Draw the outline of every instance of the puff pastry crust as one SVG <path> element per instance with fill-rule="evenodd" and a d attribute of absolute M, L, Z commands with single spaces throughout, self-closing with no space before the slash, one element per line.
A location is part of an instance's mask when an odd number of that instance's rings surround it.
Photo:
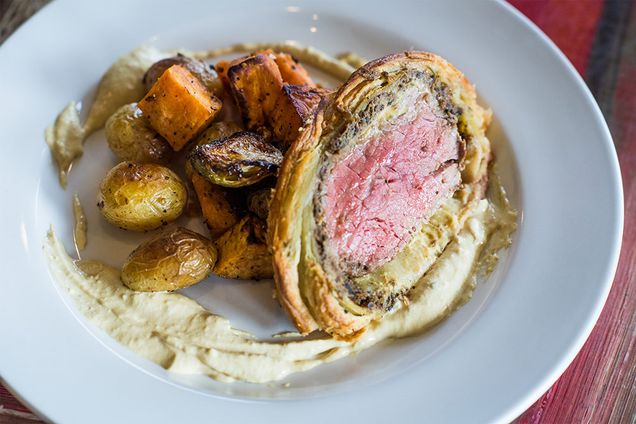
<path fill-rule="evenodd" d="M 280 172 L 274 196 L 270 207 L 268 240 L 272 251 L 277 297 L 295 325 L 303 335 L 320 329 L 338 339 L 355 340 L 373 322 L 382 319 L 388 308 L 370 307 L 355 300 L 343 285 L 340 276 L 327 266 L 319 248 L 320 241 L 316 239 L 318 218 L 314 200 L 322 178 L 321 171 L 326 160 L 335 160 L 330 150 L 347 128 L 371 125 L 378 114 L 365 115 L 360 112 L 375 99 L 387 98 L 392 107 L 399 102 L 405 84 L 417 84 L 435 95 L 443 110 L 450 109 L 457 119 L 454 123 L 462 139 L 461 188 L 443 208 L 430 217 L 430 228 L 423 228 L 435 246 L 423 245 L 419 239 L 405 247 L 413 253 L 420 249 L 443 249 L 443 243 L 434 237 L 430 237 L 438 226 L 457 226 L 461 218 L 463 209 L 469 202 L 484 196 L 488 165 L 491 155 L 490 144 L 485 133 L 491 119 L 491 113 L 477 104 L 475 87 L 457 69 L 439 56 L 427 52 L 409 51 L 387 56 L 370 62 L 352 74 L 339 90 L 322 101 L 313 119 L 306 124 L 286 154 Z M 354 283 L 380 290 L 385 283 L 397 288 L 396 303 L 427 269 L 427 264 L 416 263 L 399 254 L 380 269 L 356 279 Z"/>

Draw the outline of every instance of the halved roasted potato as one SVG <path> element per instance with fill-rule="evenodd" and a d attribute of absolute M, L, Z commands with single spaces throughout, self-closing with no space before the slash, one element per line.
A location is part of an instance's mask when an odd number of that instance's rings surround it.
<path fill-rule="evenodd" d="M 135 102 L 121 107 L 107 120 L 105 127 L 105 135 L 110 148 L 119 160 L 158 163 L 165 163 L 172 157 L 173 151 L 169 143 L 152 128 L 148 119 Z"/>
<path fill-rule="evenodd" d="M 271 175 L 275 175 L 283 158 L 282 153 L 275 147 L 263 141 L 262 137 L 258 134 L 246 131 L 241 131 L 223 139 L 210 143 L 196 146 L 188 156 L 191 165 L 198 173 L 212 183 L 227 187 L 241 187 L 253 184 Z"/>
<path fill-rule="evenodd" d="M 209 275 L 217 258 L 217 252 L 212 242 L 200 234 L 181 227 L 177 227 L 161 234 L 155 238 L 143 243 L 130 254 L 123 266 L 121 276 L 122 282 L 131 289 L 138 291 L 170 291 L 184 288 L 199 282 Z"/>
<path fill-rule="evenodd" d="M 159 165 L 147 163 L 121 162 L 109 171 L 101 183 L 97 201 L 97 205 L 107 221 L 123 229 L 137 231 L 145 231 L 158 228 L 178 218 L 185 208 L 187 197 L 187 191 L 181 179 L 169 169 Z"/>
<path fill-rule="evenodd" d="M 228 278 L 245 279 L 264 279 L 273 277 L 272 257 L 265 242 L 265 223 L 256 217 L 246 216 L 218 239 L 215 243 L 218 253 L 218 259 L 212 271 L 217 275 Z"/>

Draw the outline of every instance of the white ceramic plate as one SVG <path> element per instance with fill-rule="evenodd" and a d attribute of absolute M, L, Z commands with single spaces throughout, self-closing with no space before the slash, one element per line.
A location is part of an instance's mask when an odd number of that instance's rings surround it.
<path fill-rule="evenodd" d="M 433 422 L 508 422 L 530 405 L 562 372 L 585 341 L 606 299 L 616 266 L 622 229 L 622 188 L 613 143 L 598 108 L 578 74 L 551 42 L 513 8 L 499 2 L 347 2 L 186 2 L 145 0 L 137 2 L 54 2 L 30 20 L 0 48 L 0 91 L 4 100 L 0 105 L 2 206 L 0 210 L 2 284 L 0 294 L 0 376 L 35 411 L 54 422 L 306 422 L 376 422 L 399 419 Z M 114 162 L 100 133 L 88 140 L 84 158 L 72 169 L 68 191 L 59 188 L 42 132 L 70 99 L 90 99 L 99 77 L 116 57 L 140 44 L 205 49 L 243 41 L 277 41 L 290 39 L 313 45 L 334 54 L 348 49 L 370 58 L 410 48 L 431 50 L 450 60 L 477 85 L 482 102 L 493 108 L 496 119 L 490 131 L 504 183 L 515 207 L 521 212 L 519 230 L 494 275 L 479 284 L 473 300 L 441 325 L 424 335 L 376 347 L 366 352 L 286 380 L 290 385 L 221 384 L 208 379 L 172 375 L 126 350 L 79 317 L 47 272 L 41 246 L 51 223 L 70 249 L 70 195 L 78 190 L 88 211 L 90 247 L 85 256 L 98 255 L 117 265 L 140 239 L 103 225 L 93 205 L 97 181 Z M 197 286 L 186 292 L 208 307 L 230 317 L 236 325 L 264 335 L 290 326 L 271 298 L 269 284 L 215 282 Z"/>

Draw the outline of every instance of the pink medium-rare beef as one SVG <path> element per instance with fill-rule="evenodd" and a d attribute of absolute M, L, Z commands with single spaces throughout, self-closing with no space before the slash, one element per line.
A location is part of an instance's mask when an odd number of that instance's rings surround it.
<path fill-rule="evenodd" d="M 358 143 L 345 158 L 334 166 L 326 182 L 325 217 L 328 236 L 340 259 L 352 275 L 360 274 L 374 269 L 391 259 L 410 240 L 412 232 L 439 207 L 442 202 L 453 194 L 460 182 L 460 173 L 458 163 L 460 144 L 456 127 L 450 125 L 443 117 L 437 116 L 426 101 L 421 101 L 416 104 L 419 109 L 413 116 L 387 124 L 381 129 L 380 135 Z"/>

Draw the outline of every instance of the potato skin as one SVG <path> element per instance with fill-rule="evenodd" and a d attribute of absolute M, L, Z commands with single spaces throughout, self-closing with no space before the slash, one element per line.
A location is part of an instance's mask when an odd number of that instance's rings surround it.
<path fill-rule="evenodd" d="M 199 234 L 182 227 L 178 227 L 161 234 L 157 237 L 143 243 L 130 254 L 123 266 L 121 274 L 122 282 L 128 287 L 137 291 L 153 292 L 160 291 L 171 291 L 187 287 L 202 281 L 209 275 L 217 258 L 217 252 L 212 242 Z"/>
<path fill-rule="evenodd" d="M 169 169 L 160 165 L 154 164 L 130 162 L 121 162 L 109 171 L 100 184 L 97 206 L 107 221 L 123 229 L 135 231 L 146 231 L 154 229 L 173 221 L 179 217 L 185 208 L 187 200 L 187 191 L 181 179 Z"/>
<path fill-rule="evenodd" d="M 165 163 L 173 156 L 173 151 L 168 142 L 152 128 L 148 119 L 139 108 L 136 102 L 120 107 L 106 122 L 105 131 L 108 144 L 110 148 L 119 160 L 155 163 Z"/>
<path fill-rule="evenodd" d="M 213 271 L 217 275 L 228 278 L 243 279 L 265 279 L 273 277 L 273 270 L 272 257 L 265 242 L 265 223 L 253 216 L 248 215 L 223 234 L 215 243 L 218 253 L 218 259 Z"/>

